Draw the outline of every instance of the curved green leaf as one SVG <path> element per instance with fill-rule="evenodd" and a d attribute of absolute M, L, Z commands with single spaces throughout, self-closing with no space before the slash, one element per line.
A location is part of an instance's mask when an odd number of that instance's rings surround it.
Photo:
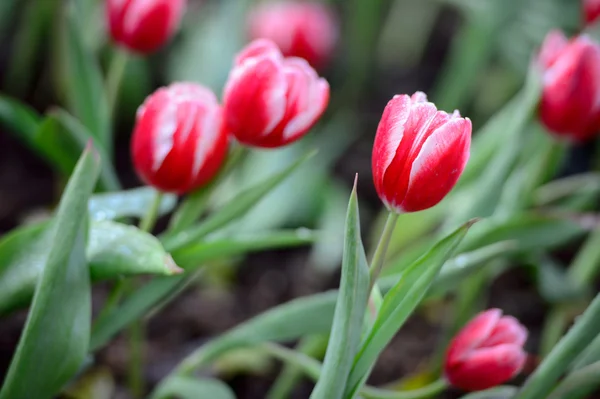
<path fill-rule="evenodd" d="M 314 242 L 317 238 L 317 234 L 310 230 L 301 228 L 294 230 L 280 230 L 264 232 L 253 234 L 244 233 L 237 235 L 221 237 L 217 236 L 213 237 L 208 237 L 200 243 L 173 252 L 173 257 L 176 259 L 177 263 L 187 270 L 196 268 L 202 264 L 209 261 L 221 258 L 227 258 L 252 252 L 268 249 L 286 248 L 310 244 Z"/>
<path fill-rule="evenodd" d="M 85 231 L 87 215 L 87 202 L 95 186 L 99 171 L 99 161 L 92 150 L 85 150 L 65 190 L 49 234 L 50 239 L 41 275 L 26 324 L 0 394 L 1 399 L 18 398 L 52 398 L 61 388 L 78 370 L 86 356 L 89 342 L 91 315 L 91 302 L 89 272 L 85 257 Z"/>
<path fill-rule="evenodd" d="M 171 275 L 181 272 L 158 240 L 153 236 L 134 227 L 110 221 L 91 222 L 86 252 L 92 280 L 109 279 L 141 274 Z M 27 305 L 34 293 L 36 282 L 43 271 L 48 249 L 52 244 L 54 238 L 48 222 L 41 223 L 16 230 L 0 241 L 0 314 L 5 313 L 15 308 Z"/>

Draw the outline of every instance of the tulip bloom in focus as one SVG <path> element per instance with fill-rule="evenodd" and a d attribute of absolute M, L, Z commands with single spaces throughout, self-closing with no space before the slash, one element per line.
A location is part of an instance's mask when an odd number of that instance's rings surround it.
<path fill-rule="evenodd" d="M 251 146 L 268 148 L 281 147 L 299 139 L 313 126 L 325 110 L 329 100 L 329 86 L 305 60 L 294 57 L 284 58 L 275 44 L 265 39 L 260 39 L 251 43 L 237 56 L 224 91 L 224 105 L 227 128 L 241 143 Z"/>
<path fill-rule="evenodd" d="M 586 25 L 590 25 L 596 22 L 600 14 L 600 0 L 583 0 L 583 11 L 584 21 Z"/>
<path fill-rule="evenodd" d="M 503 316 L 500 309 L 491 309 L 479 314 L 463 328 L 451 342 L 446 355 L 444 369 L 446 377 L 451 384 L 461 389 L 468 391 L 484 390 L 501 384 L 511 379 L 519 373 L 524 365 L 527 356 L 523 349 L 528 334 L 526 328 L 511 316 Z"/>
<path fill-rule="evenodd" d="M 372 157 L 372 167 L 375 186 L 379 196 L 389 209 L 399 213 L 420 211 L 438 204 L 454 186 L 465 167 L 469 157 L 472 125 L 468 118 L 462 118 L 457 110 L 452 114 L 437 110 L 434 104 L 428 102 L 425 93 L 417 92 L 411 97 L 407 95 L 397 95 L 387 104 L 377 130 Z"/>
<path fill-rule="evenodd" d="M 158 90 L 146 99 L 143 105 L 139 108 L 132 140 L 132 157 L 135 168 L 142 180 L 162 191 L 184 194 L 206 183 L 217 173 L 225 158 L 228 145 L 228 138 L 224 127 L 222 111 L 214 94 L 208 89 L 199 85 L 188 83 L 177 83 Z"/>
<path fill-rule="evenodd" d="M 338 26 L 331 11 L 325 5 L 317 3 L 285 1 L 276 3 L 265 3 L 254 10 L 249 19 L 249 34 L 252 39 L 264 38 L 272 40 L 281 50 L 284 56 L 295 56 L 305 59 L 315 68 L 323 67 L 330 58 L 335 46 L 338 35 Z"/>
<path fill-rule="evenodd" d="M 541 48 L 538 61 L 543 71 L 543 91 L 539 110 L 541 120 L 548 129 L 556 135 L 563 136 L 575 141 L 585 141 L 595 136 L 600 131 L 600 46 L 586 36 L 579 36 L 569 41 L 560 31 L 553 31 L 548 34 Z"/>
<path fill-rule="evenodd" d="M 172 37 L 179 26 L 186 4 L 186 0 L 106 0 L 106 9 L 110 33 L 114 41 L 134 52 L 145 54 L 153 52 L 162 46 Z"/>

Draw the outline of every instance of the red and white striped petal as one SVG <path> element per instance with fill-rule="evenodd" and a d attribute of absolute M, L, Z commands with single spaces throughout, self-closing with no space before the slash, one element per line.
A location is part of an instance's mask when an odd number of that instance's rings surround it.
<path fill-rule="evenodd" d="M 241 142 L 250 145 L 266 136 L 283 120 L 286 109 L 287 80 L 281 62 L 273 57 L 261 57 L 257 59 L 248 59 L 233 70 L 225 90 L 224 99 L 224 106 L 228 130 Z"/>

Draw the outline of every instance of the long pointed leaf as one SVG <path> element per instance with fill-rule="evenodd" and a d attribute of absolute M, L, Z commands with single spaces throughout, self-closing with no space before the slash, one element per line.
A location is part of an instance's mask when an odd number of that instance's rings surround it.
<path fill-rule="evenodd" d="M 77 371 L 84 360 L 88 349 L 91 314 L 91 302 L 89 272 L 85 257 L 85 231 L 87 215 L 87 202 L 95 186 L 99 171 L 99 162 L 92 150 L 86 150 L 81 158 L 61 200 L 57 214 L 53 223 L 50 243 L 42 275 L 39 281 L 27 322 L 0 394 L 1 399 L 18 398 L 52 398 Z"/>
<path fill-rule="evenodd" d="M 354 188 L 350 197 L 346 220 L 344 249 L 340 290 L 336 305 L 330 337 L 321 375 L 310 397 L 312 399 L 333 399 L 342 398 L 354 357 L 357 353 L 370 287 L 369 269 L 360 234 L 360 223 L 355 181 Z"/>

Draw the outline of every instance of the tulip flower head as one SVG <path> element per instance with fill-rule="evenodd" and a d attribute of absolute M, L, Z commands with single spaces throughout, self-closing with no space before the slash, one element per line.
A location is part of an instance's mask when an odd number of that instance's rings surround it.
<path fill-rule="evenodd" d="M 294 57 L 284 58 L 280 51 L 274 43 L 264 38 L 253 42 L 241 51 L 237 57 L 224 91 L 224 105 L 227 130 L 236 137 L 239 142 L 250 146 L 268 148 L 280 147 L 298 140 L 313 126 L 325 110 L 329 100 L 329 85 L 324 79 L 319 77 L 315 71 L 305 60 Z"/>
<path fill-rule="evenodd" d="M 600 131 L 600 46 L 588 37 L 583 35 L 569 41 L 560 31 L 552 31 L 547 36 L 543 44 L 538 57 L 538 62 L 543 71 L 543 89 L 539 112 L 541 121 L 549 131 L 559 136 L 565 137 L 573 141 L 583 142 L 592 138 Z"/>
<path fill-rule="evenodd" d="M 510 316 L 503 316 L 500 309 L 491 309 L 479 314 L 466 325 L 451 342 L 447 352 L 444 366 L 445 376 L 451 384 L 466 391 L 474 391 L 487 389 L 501 384 L 511 379 L 519 373 L 524 366 L 527 356 L 523 349 L 528 333 L 525 327 L 520 324 L 516 319 Z"/>
<path fill-rule="evenodd" d="M 293 56 L 303 58 L 315 68 L 323 67 L 331 57 L 338 38 L 338 25 L 332 12 L 324 4 L 309 2 L 281 1 L 283 2 L 267 2 L 257 7 L 250 15 L 249 22 L 249 34 L 252 39 L 264 38 L 272 40 L 281 50 L 284 56 Z"/>
<path fill-rule="evenodd" d="M 582 4 L 584 21 L 586 25 L 592 25 L 597 21 L 600 16 L 600 0 L 583 0 Z"/>
<path fill-rule="evenodd" d="M 227 152 L 228 142 L 221 108 L 214 93 L 202 86 L 190 83 L 176 83 L 167 87 L 159 89 L 147 98 L 143 105 L 138 110 L 136 123 L 132 139 L 132 157 L 135 168 L 142 180 L 162 191 L 183 194 L 201 186 L 206 183 L 216 174 L 223 162 Z"/>
<path fill-rule="evenodd" d="M 457 110 L 452 114 L 437 110 L 434 104 L 427 101 L 426 95 L 420 91 L 411 96 L 405 95 L 397 95 L 387 104 L 377 130 L 372 155 L 372 167 L 375 186 L 379 196 L 389 209 L 399 213 L 420 211 L 432 207 L 441 201 L 455 185 L 465 167 L 469 157 L 472 125 L 468 118 L 462 118 Z"/>
<path fill-rule="evenodd" d="M 186 4 L 187 0 L 106 0 L 106 9 L 110 34 L 115 42 L 134 52 L 145 54 L 153 52 L 165 44 L 173 35 L 179 26 Z"/>

